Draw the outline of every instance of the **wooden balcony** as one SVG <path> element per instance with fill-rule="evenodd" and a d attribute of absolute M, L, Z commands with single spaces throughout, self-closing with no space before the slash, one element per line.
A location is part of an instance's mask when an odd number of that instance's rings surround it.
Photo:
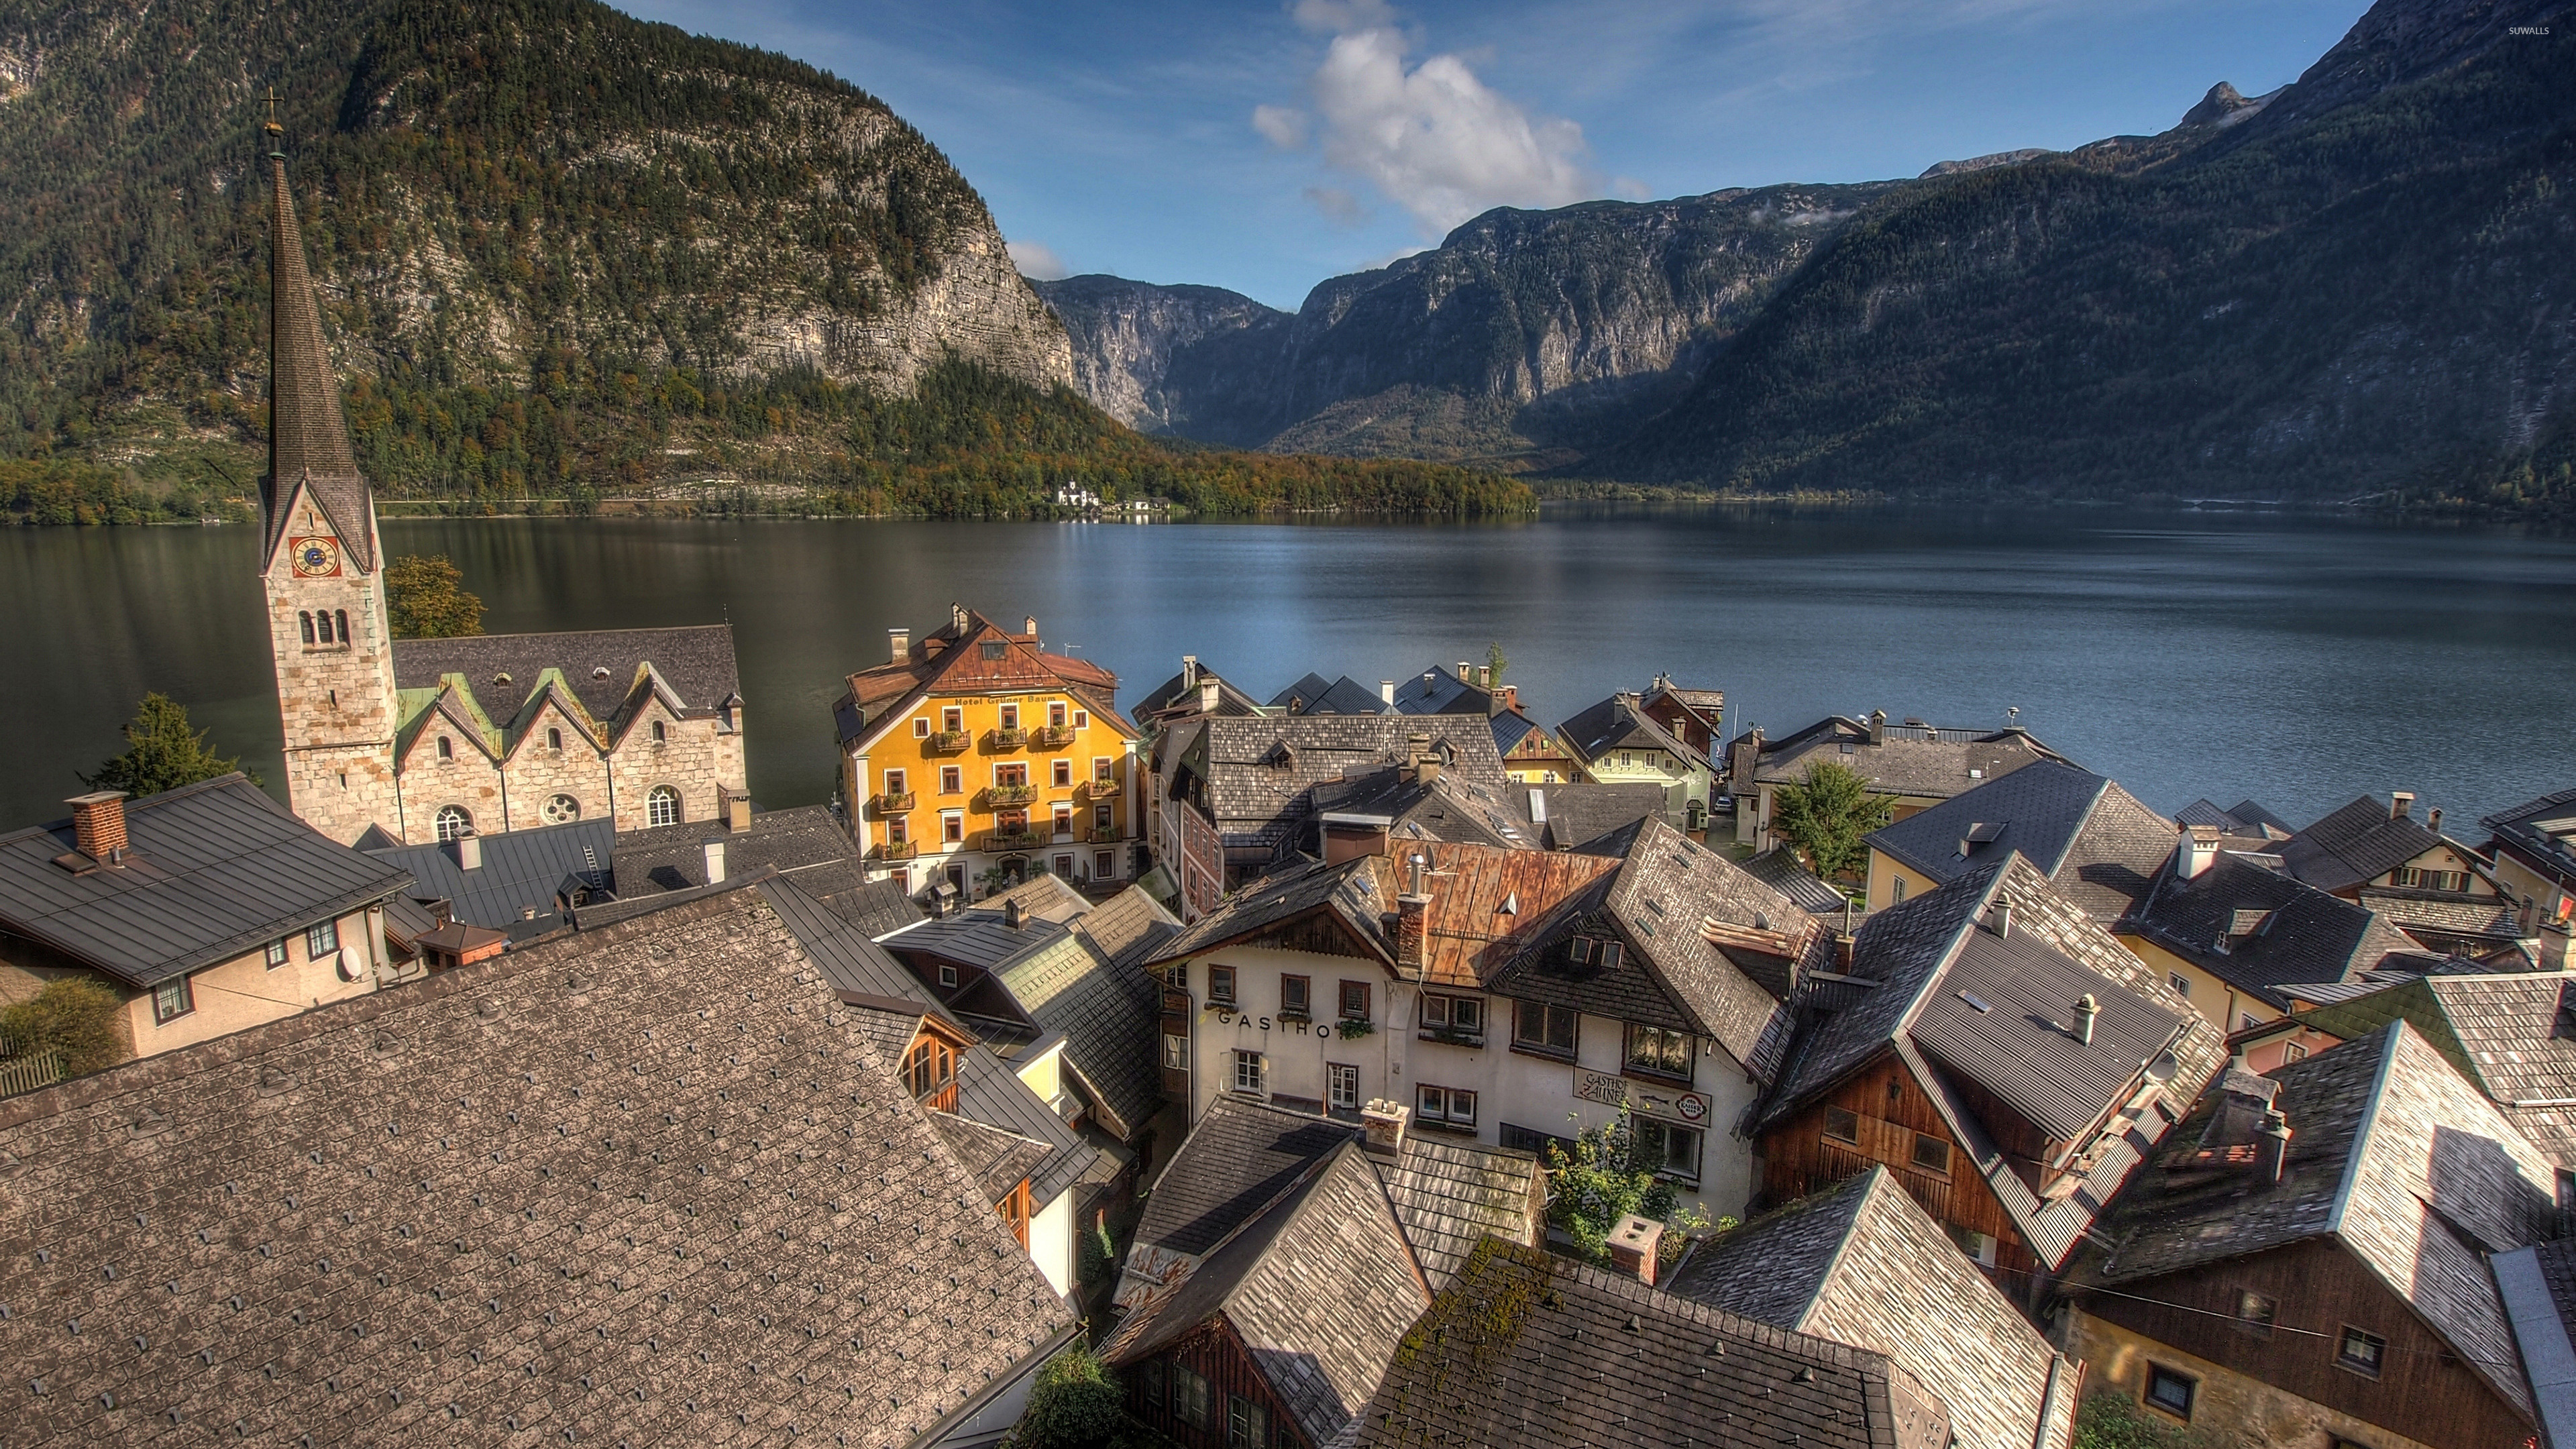
<path fill-rule="evenodd" d="M 986 792 L 986 809 L 1022 806 L 1036 800 L 1038 793 L 1037 786 L 1026 784 L 998 784 L 988 788 Z"/>
<path fill-rule="evenodd" d="M 914 792 L 905 791 L 898 793 L 881 793 L 872 800 L 872 808 L 879 817 L 910 812 L 915 806 L 916 800 Z"/>
<path fill-rule="evenodd" d="M 1109 827 L 1093 827 L 1081 834 L 1088 843 L 1095 845 L 1116 845 L 1126 838 L 1120 827 L 1114 825 Z"/>
<path fill-rule="evenodd" d="M 989 853 L 1005 853 L 1043 849 L 1051 843 L 1051 836 L 1024 828 L 1017 830 L 992 829 L 983 835 L 980 848 Z"/>
<path fill-rule="evenodd" d="M 988 749 L 996 751 L 1009 751 L 1021 749 L 1028 743 L 1028 732 L 1021 728 L 996 728 L 986 733 L 985 742 Z"/>
<path fill-rule="evenodd" d="M 1084 789 L 1087 796 L 1093 799 L 1109 799 L 1119 796 L 1122 788 L 1119 781 L 1113 777 L 1105 779 L 1097 778 L 1085 782 Z"/>
<path fill-rule="evenodd" d="M 871 847 L 868 855 L 871 860 L 890 862 L 910 861 L 918 857 L 919 847 L 917 842 L 907 840 L 877 844 Z"/>
<path fill-rule="evenodd" d="M 962 751 L 968 748 L 972 738 L 969 732 L 961 730 L 941 731 L 922 737 L 925 751 L 937 753 L 950 753 Z"/>
<path fill-rule="evenodd" d="M 1030 737 L 1030 743 L 1035 749 L 1061 749 L 1070 745 L 1074 737 L 1072 728 L 1068 726 L 1047 726 L 1034 731 Z"/>

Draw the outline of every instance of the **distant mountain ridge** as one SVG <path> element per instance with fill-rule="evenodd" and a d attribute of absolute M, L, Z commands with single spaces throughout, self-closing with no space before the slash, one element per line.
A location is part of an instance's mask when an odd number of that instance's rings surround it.
<path fill-rule="evenodd" d="M 1138 426 L 1249 446 L 1453 460 L 1512 470 L 1756 491 L 1862 489 L 2344 498 L 2404 487 L 2549 493 L 2576 507 L 2576 271 L 2576 101 L 2567 0 L 2381 0 L 2292 86 L 2252 99 L 2221 83 L 2162 134 L 1942 163 L 1912 181 L 1734 191 L 1653 204 L 1598 202 L 1546 212 L 1494 211 L 1462 225 L 1429 253 L 1319 285 L 1293 317 L 1240 299 L 1173 327 L 1158 289 L 1099 277 L 1038 285 L 1095 364 L 1081 386 L 1111 412 L 1150 393 L 1156 408 L 1126 413 Z"/>

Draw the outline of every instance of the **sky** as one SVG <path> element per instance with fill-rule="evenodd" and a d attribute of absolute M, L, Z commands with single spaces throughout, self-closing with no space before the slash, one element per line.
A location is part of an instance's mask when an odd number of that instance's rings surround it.
<path fill-rule="evenodd" d="M 1590 199 L 1651 199 L 1786 182 L 1844 182 L 1910 176 L 1941 160 L 2163 130 L 2222 79 L 2251 97 L 2291 81 L 2360 17 L 2364 0 L 1495 0 L 1480 4 L 1347 0 L 1247 0 L 1243 3 L 1058 0 L 625 0 L 632 14 L 795 56 L 876 94 L 941 147 L 987 201 L 1025 274 L 1101 273 L 1160 283 L 1215 284 L 1291 310 L 1317 282 L 1423 250 L 1460 222 L 1495 206 L 1552 207 Z"/>

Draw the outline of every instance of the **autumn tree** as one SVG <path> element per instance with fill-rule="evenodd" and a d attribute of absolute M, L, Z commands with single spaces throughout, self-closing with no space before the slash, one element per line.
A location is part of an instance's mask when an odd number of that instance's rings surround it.
<path fill-rule="evenodd" d="M 479 597 L 461 588 L 462 572 L 444 555 L 432 556 L 407 556 L 392 561 L 383 574 L 392 636 L 399 639 L 453 638 L 480 634 L 483 604 Z"/>
<path fill-rule="evenodd" d="M 1865 857 L 1862 838 L 1892 821 L 1892 801 L 1869 792 L 1867 777 L 1836 761 L 1811 762 L 1803 780 L 1780 786 L 1773 813 L 1773 829 L 1806 857 L 1812 870 L 1828 879 L 1854 871 Z"/>
<path fill-rule="evenodd" d="M 92 790 L 118 790 L 138 798 L 227 774 L 239 768 L 238 758 L 219 758 L 208 744 L 208 733 L 193 731 L 186 707 L 157 692 L 146 694 L 133 721 L 123 728 L 129 750 L 102 763 L 95 774 L 77 776 Z"/>

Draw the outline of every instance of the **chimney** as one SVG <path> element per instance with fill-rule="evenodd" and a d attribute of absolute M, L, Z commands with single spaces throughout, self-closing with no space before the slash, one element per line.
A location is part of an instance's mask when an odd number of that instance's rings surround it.
<path fill-rule="evenodd" d="M 1998 938 L 2009 939 L 2013 920 L 2014 906 L 2008 892 L 1999 892 L 1995 898 L 1990 913 L 1990 924 Z"/>
<path fill-rule="evenodd" d="M 1391 680 L 1380 680 L 1380 695 L 1383 707 L 1391 710 L 1395 701 L 1395 683 Z"/>
<path fill-rule="evenodd" d="M 1424 758 L 1428 753 L 1432 738 L 1428 732 L 1418 731 L 1408 735 L 1405 765 L 1407 779 L 1417 777 Z"/>
<path fill-rule="evenodd" d="M 1361 1118 L 1364 1131 L 1364 1149 L 1375 1154 L 1394 1156 L 1400 1154 L 1406 1133 L 1409 1109 L 1396 1101 L 1385 1099 L 1371 1099 L 1362 1107 Z"/>
<path fill-rule="evenodd" d="M 1851 974 L 1853 968 L 1856 937 L 1847 929 L 1835 934 L 1836 962 L 1835 970 L 1839 974 Z"/>
<path fill-rule="evenodd" d="M 1026 919 L 1021 902 L 1016 896 L 1006 899 L 1003 912 L 1003 924 L 1009 929 L 1016 931 L 1025 929 Z"/>
<path fill-rule="evenodd" d="M 1437 750 L 1425 750 L 1415 768 L 1415 778 L 1421 785 L 1428 786 L 1436 784 L 1441 777 L 1444 767 L 1443 758 Z"/>
<path fill-rule="evenodd" d="M 1427 858 L 1417 852 L 1406 860 L 1406 892 L 1398 897 L 1398 967 L 1418 973 L 1424 967 L 1427 954 L 1427 913 L 1432 899 L 1427 890 Z"/>
<path fill-rule="evenodd" d="M 2571 967 L 2571 936 L 2576 930 L 2576 924 L 2564 918 L 2552 917 L 2541 922 L 2538 929 L 2537 970 L 2562 973 Z"/>
<path fill-rule="evenodd" d="M 908 661 L 910 646 L 910 636 L 908 627 L 897 627 L 888 629 L 889 641 L 889 662 L 893 664 L 902 664 Z"/>
<path fill-rule="evenodd" d="M 968 626 L 968 613 L 961 604 L 952 601 L 951 612 L 951 628 L 962 635 Z"/>
<path fill-rule="evenodd" d="M 1184 691 L 1196 688 L 1198 683 L 1198 660 L 1196 655 L 1183 655 L 1182 659 L 1181 682 Z"/>
<path fill-rule="evenodd" d="M 2278 1183 L 2284 1170 L 2286 1151 L 2292 1133 L 2283 1114 L 2276 1110 L 2265 1114 L 2257 1135 L 2257 1173 L 2265 1183 Z"/>
<path fill-rule="evenodd" d="M 1035 642 L 1038 634 L 1038 625 L 1034 616 L 1026 616 L 1024 620 L 1024 633 L 1030 641 Z"/>
<path fill-rule="evenodd" d="M 1656 1281 L 1658 1256 L 1664 1224 L 1635 1213 L 1621 1219 L 1609 1235 L 1607 1246 L 1614 1271 L 1631 1274 L 1650 1288 Z"/>
<path fill-rule="evenodd" d="M 1200 681 L 1197 686 L 1197 708 L 1202 715 L 1212 715 L 1217 711 L 1220 698 L 1219 682 L 1215 678 L 1211 677 Z"/>
<path fill-rule="evenodd" d="M 1885 710 L 1873 710 L 1869 718 L 1869 742 L 1873 745 L 1884 744 L 1887 719 Z"/>
<path fill-rule="evenodd" d="M 2415 796 L 2412 792 L 2404 791 L 2393 792 L 2391 799 L 2390 819 L 2394 820 L 2411 818 Z"/>
<path fill-rule="evenodd" d="M 456 854 L 460 869 L 469 872 L 479 870 L 483 864 L 479 836 L 469 830 L 455 838 Z"/>
<path fill-rule="evenodd" d="M 76 848 L 93 860 L 111 866 L 122 866 L 128 845 L 124 809 L 125 791 L 101 791 L 70 798 L 67 802 L 72 808 Z"/>
<path fill-rule="evenodd" d="M 2219 851 L 2220 832 L 2216 827 L 2190 826 L 2182 846 L 2181 873 L 2187 879 L 2198 879 L 2212 866 Z"/>
<path fill-rule="evenodd" d="M 732 833 L 747 833 L 751 827 L 752 803 L 747 792 L 727 791 L 724 798 L 724 809 L 727 829 Z"/>
<path fill-rule="evenodd" d="M 1491 665 L 1478 667 L 1476 671 L 1476 682 L 1478 687 L 1490 690 L 1493 682 Z"/>
<path fill-rule="evenodd" d="M 1458 662 L 1455 673 L 1459 684 L 1472 684 L 1474 680 L 1473 667 L 1471 662 L 1463 660 Z"/>
<path fill-rule="evenodd" d="M 2079 1042 L 2089 1045 L 2093 1042 L 2096 1024 L 2101 1010 L 2094 994 L 2087 992 L 2080 996 L 2075 1003 L 2073 1012 L 2074 1020 L 2073 1033 Z"/>
<path fill-rule="evenodd" d="M 704 842 L 703 847 L 707 885 L 722 883 L 726 878 L 726 842 L 720 838 Z"/>
<path fill-rule="evenodd" d="M 2440 832 L 2443 813 L 2441 807 L 2433 807 L 2428 813 L 2427 828 L 2436 834 Z"/>

